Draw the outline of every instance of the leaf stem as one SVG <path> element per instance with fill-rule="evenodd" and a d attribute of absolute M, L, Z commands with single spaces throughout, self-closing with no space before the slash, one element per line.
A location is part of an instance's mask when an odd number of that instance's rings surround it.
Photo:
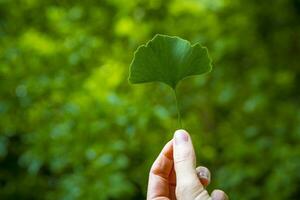
<path fill-rule="evenodd" d="M 178 121 L 178 123 L 181 129 L 183 128 L 182 123 L 180 109 L 179 108 L 178 97 L 176 89 L 175 88 L 173 89 L 174 93 L 175 99 L 177 111 Z"/>

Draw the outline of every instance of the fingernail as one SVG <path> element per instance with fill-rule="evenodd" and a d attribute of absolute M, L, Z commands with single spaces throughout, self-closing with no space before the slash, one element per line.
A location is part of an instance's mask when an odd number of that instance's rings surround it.
<path fill-rule="evenodd" d="M 216 200 L 226 200 L 226 198 L 224 194 L 220 193 L 219 193 L 213 198 Z"/>
<path fill-rule="evenodd" d="M 181 130 L 177 130 L 174 135 L 175 141 L 175 143 L 176 145 L 184 143 L 188 141 L 188 136 L 186 132 L 187 131 Z"/>
<path fill-rule="evenodd" d="M 210 178 L 208 174 L 206 172 L 202 171 L 201 170 L 198 174 L 199 178 L 203 178 L 208 179 Z"/>
<path fill-rule="evenodd" d="M 216 190 L 212 192 L 212 199 L 215 200 L 228 200 L 228 196 L 222 191 L 220 190 Z"/>

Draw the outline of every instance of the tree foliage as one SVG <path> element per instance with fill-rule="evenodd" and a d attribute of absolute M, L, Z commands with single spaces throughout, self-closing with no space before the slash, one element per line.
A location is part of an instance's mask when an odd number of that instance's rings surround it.
<path fill-rule="evenodd" d="M 300 42 L 300 0 L 276 0 L 272 1 L 244 0 L 189 0 L 185 1 L 173 0 L 132 0 L 74 1 L 0 0 L 0 195 L 1 199 L 144 199 L 149 168 L 162 147 L 172 136 L 176 125 L 173 97 L 166 92 L 170 88 L 160 85 L 151 84 L 146 87 L 133 87 L 127 84 L 128 70 L 132 54 L 139 44 L 145 43 L 157 33 L 176 35 L 207 46 L 214 61 L 214 70 L 208 75 L 182 82 L 178 88 L 185 126 L 191 134 L 196 147 L 199 164 L 205 165 L 212 170 L 212 184 L 209 190 L 216 187 L 224 189 L 232 199 L 252 200 L 257 199 L 295 199 L 299 198 L 300 166 L 300 71 L 299 64 Z"/>

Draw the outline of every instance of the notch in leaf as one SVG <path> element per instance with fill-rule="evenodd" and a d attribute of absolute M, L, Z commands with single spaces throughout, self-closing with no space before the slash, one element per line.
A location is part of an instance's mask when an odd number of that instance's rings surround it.
<path fill-rule="evenodd" d="M 176 36 L 170 36 L 158 34 L 144 45 L 139 46 L 135 52 L 134 57 L 130 65 L 129 78 L 129 82 L 134 84 L 152 82 L 161 82 L 167 84 L 174 90 L 177 106 L 180 125 L 182 128 L 180 114 L 178 107 L 176 91 L 176 87 L 180 81 L 190 76 L 203 74 L 211 71 L 212 67 L 208 52 L 206 47 L 203 47 L 198 43 L 191 45 L 189 41 L 183 39 Z"/>

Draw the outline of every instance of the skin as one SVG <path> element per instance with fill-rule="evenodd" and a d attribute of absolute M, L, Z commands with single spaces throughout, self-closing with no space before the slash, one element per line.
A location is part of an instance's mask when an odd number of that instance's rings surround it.
<path fill-rule="evenodd" d="M 228 200 L 227 194 L 220 190 L 214 190 L 210 196 L 205 188 L 210 182 L 210 171 L 205 167 L 195 167 L 196 159 L 194 149 L 191 138 L 185 130 L 177 130 L 174 135 L 174 138 L 166 144 L 153 164 L 150 171 L 149 178 L 147 196 L 147 200 L 219 200 Z"/>

